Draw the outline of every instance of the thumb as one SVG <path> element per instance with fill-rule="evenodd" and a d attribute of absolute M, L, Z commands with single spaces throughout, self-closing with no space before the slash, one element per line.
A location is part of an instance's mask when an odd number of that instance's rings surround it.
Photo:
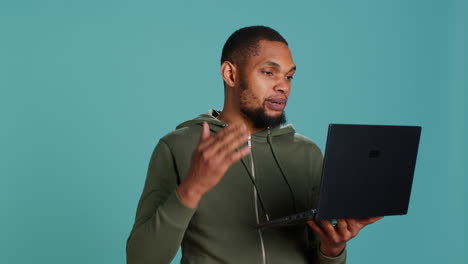
<path fill-rule="evenodd" d="M 203 122 L 202 132 L 201 134 L 200 141 L 205 140 L 205 139 L 209 138 L 210 134 L 209 125 L 208 126 L 207 122 Z"/>

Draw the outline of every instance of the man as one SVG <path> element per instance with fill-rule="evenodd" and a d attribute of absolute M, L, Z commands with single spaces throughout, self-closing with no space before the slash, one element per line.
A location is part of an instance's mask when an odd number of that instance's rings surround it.
<path fill-rule="evenodd" d="M 221 112 L 213 110 L 178 126 L 176 130 L 161 139 L 152 155 L 145 185 L 138 207 L 134 226 L 127 243 L 127 260 L 129 264 L 144 263 L 170 263 L 182 245 L 182 263 L 345 263 L 346 255 L 345 244 L 366 225 L 375 222 L 380 218 L 358 219 L 339 219 L 334 227 L 329 220 L 318 223 L 311 221 L 306 225 L 258 230 L 255 226 L 260 222 L 313 208 L 317 202 L 323 157 L 318 147 L 310 140 L 296 133 L 292 126 L 281 126 L 285 121 L 284 109 L 290 92 L 292 79 L 296 69 L 286 40 L 276 31 L 268 27 L 257 26 L 240 29 L 231 35 L 224 46 L 221 61 L 221 74 L 224 81 L 225 97 L 224 106 Z"/>

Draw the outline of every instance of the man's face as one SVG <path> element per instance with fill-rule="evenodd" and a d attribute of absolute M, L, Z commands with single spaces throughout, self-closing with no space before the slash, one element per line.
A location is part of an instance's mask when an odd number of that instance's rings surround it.
<path fill-rule="evenodd" d="M 241 69 L 239 74 L 240 106 L 241 112 L 249 118 L 257 128 L 265 128 L 271 126 L 276 126 L 286 122 L 284 111 L 290 91 L 292 78 L 295 72 L 295 66 L 289 48 L 283 42 L 261 40 L 256 54 L 249 57 Z"/>

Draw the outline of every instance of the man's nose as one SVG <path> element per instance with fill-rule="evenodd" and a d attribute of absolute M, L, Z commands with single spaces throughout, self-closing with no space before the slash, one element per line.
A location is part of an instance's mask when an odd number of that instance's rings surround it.
<path fill-rule="evenodd" d="M 276 83 L 275 87 L 275 91 L 277 91 L 287 95 L 289 95 L 289 93 L 291 86 L 290 80 L 289 80 L 286 78 L 282 78 Z"/>

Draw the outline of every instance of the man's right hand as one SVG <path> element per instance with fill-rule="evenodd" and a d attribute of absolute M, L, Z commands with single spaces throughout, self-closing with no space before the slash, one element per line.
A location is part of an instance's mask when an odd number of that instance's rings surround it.
<path fill-rule="evenodd" d="M 245 125 L 230 125 L 214 135 L 210 135 L 208 123 L 204 122 L 199 143 L 192 155 L 191 165 L 187 176 L 177 189 L 177 193 L 182 203 L 188 207 L 196 208 L 202 196 L 216 186 L 231 165 L 250 153 L 250 147 L 246 146 L 238 150 L 238 148 L 245 144 L 249 136 Z"/>

